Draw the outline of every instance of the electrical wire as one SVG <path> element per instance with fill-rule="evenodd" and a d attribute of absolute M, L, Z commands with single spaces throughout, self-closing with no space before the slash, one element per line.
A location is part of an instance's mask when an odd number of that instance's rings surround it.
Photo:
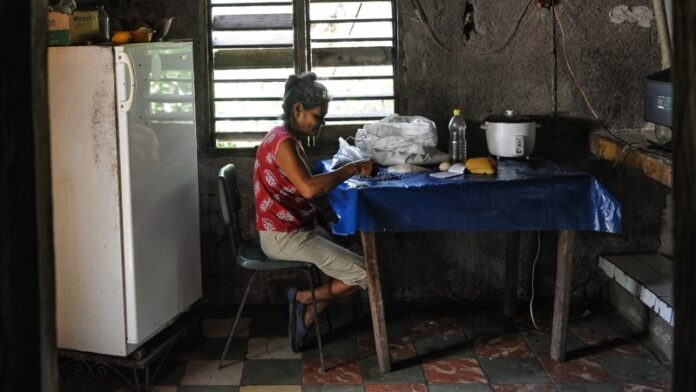
<path fill-rule="evenodd" d="M 540 253 L 540 233 L 541 232 L 537 231 L 537 248 L 535 257 L 532 265 L 531 282 L 531 294 L 529 306 L 530 317 L 534 328 L 538 331 L 540 330 L 536 323 L 534 316 L 533 307 L 533 303 L 535 295 L 535 269 Z"/>
<path fill-rule="evenodd" d="M 631 143 L 625 140 L 614 133 L 609 128 L 599 116 L 592 106 L 573 69 L 567 56 L 565 31 L 560 18 L 558 10 L 555 4 L 555 0 L 552 0 L 551 5 L 556 20 L 561 32 L 561 47 L 565 63 L 568 70 L 575 83 L 576 87 L 580 93 L 583 99 L 585 104 L 593 116 L 600 124 L 605 131 L 613 137 L 626 145 L 623 149 L 630 149 L 635 143 Z"/>
<path fill-rule="evenodd" d="M 510 42 L 518 30 L 523 18 L 533 1 L 534 0 L 529 0 L 519 15 L 512 28 L 505 39 L 498 46 L 493 49 L 485 51 L 481 51 L 474 48 L 463 50 L 458 52 L 444 44 L 437 35 L 430 24 L 419 0 L 410 0 L 415 11 L 416 16 L 419 21 L 425 25 L 429 34 L 435 43 L 441 48 L 451 53 L 458 53 L 469 52 L 479 56 L 490 56 L 498 53 L 504 49 Z"/>

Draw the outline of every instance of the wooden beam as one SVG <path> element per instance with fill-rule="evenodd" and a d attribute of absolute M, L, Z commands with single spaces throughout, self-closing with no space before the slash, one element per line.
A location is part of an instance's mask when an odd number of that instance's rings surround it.
<path fill-rule="evenodd" d="M 381 289 L 377 256 L 375 233 L 371 232 L 361 232 L 365 264 L 367 274 L 369 299 L 373 325 L 374 338 L 379 369 L 382 373 L 391 371 L 391 364 L 388 340 Z"/>
<path fill-rule="evenodd" d="M 696 66 L 696 1 L 675 1 L 674 6 L 674 106 L 674 157 L 675 163 L 673 192 L 675 217 L 674 237 L 675 243 L 675 272 L 674 289 L 675 311 L 673 385 L 673 391 L 696 391 L 696 357 L 694 353 L 696 346 L 696 271 L 696 231 L 694 227 L 696 220 L 696 112 L 696 76 L 694 72 Z"/>
<path fill-rule="evenodd" d="M 554 308 L 552 326 L 550 356 L 556 361 L 561 361 L 565 360 L 566 348 L 567 327 L 570 304 L 570 296 L 572 276 L 572 263 L 574 240 L 574 231 L 570 230 L 562 230 L 559 234 L 557 250 L 557 263 Z"/>
<path fill-rule="evenodd" d="M 0 106 L 0 215 L 0 391 L 58 391 L 58 363 L 56 353 L 56 334 L 51 185 L 51 177 L 47 85 L 47 23 L 46 2 L 39 0 L 0 2 L 1 14 L 13 16 L 0 25 L 0 41 L 15 47 L 11 56 L 0 62 L 0 96 L 5 97 Z"/>
<path fill-rule="evenodd" d="M 506 261 L 505 280 L 504 303 L 504 314 L 509 317 L 513 317 L 516 312 L 517 299 L 518 279 L 519 256 L 520 240 L 520 231 L 511 231 L 507 233 L 507 244 Z"/>

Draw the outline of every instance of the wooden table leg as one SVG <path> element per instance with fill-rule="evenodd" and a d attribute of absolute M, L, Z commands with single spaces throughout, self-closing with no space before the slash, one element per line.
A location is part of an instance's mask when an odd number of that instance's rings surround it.
<path fill-rule="evenodd" d="M 517 299 L 518 277 L 519 254 L 520 244 L 520 231 L 511 231 L 507 233 L 507 248 L 506 261 L 504 299 L 504 314 L 509 317 L 513 317 L 516 312 Z"/>
<path fill-rule="evenodd" d="M 378 365 L 381 372 L 389 372 L 391 368 L 391 364 L 388 340 L 385 319 L 378 265 L 375 235 L 373 232 L 361 232 L 361 236 L 363 248 L 367 277 L 370 307 L 373 325 L 373 329 Z"/>
<path fill-rule="evenodd" d="M 572 268 L 572 263 L 574 240 L 574 230 L 564 230 L 559 232 L 557 255 L 557 264 L 555 294 L 551 339 L 550 355 L 554 360 L 559 362 L 565 360 L 566 346 L 567 328 L 570 304 Z"/>

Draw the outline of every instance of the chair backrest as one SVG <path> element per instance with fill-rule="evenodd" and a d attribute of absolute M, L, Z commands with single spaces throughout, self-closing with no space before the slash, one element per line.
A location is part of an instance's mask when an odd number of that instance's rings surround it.
<path fill-rule="evenodd" d="M 241 228 L 239 223 L 238 212 L 241 207 L 241 203 L 237 181 L 236 168 L 233 164 L 229 164 L 220 169 L 218 176 L 218 194 L 221 212 L 225 223 L 229 230 L 233 247 L 236 255 L 237 251 L 238 243 L 241 239 Z"/>

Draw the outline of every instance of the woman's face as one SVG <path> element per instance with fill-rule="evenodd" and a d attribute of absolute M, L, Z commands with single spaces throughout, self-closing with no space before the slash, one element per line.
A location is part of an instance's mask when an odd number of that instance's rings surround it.
<path fill-rule="evenodd" d="M 327 109 L 327 105 L 325 105 L 309 109 L 305 109 L 304 105 L 300 103 L 295 103 L 293 110 L 294 127 L 303 134 L 309 136 L 317 136 L 321 128 L 325 123 L 325 117 Z"/>

